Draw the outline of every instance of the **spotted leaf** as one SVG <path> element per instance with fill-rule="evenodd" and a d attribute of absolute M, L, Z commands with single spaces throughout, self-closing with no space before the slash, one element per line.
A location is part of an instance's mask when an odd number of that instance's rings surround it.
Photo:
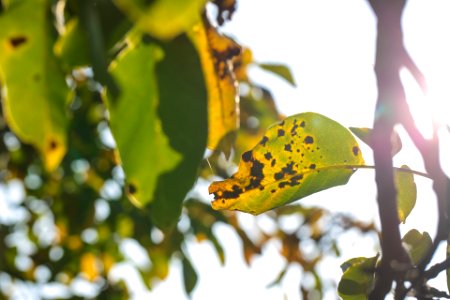
<path fill-rule="evenodd" d="M 238 172 L 225 181 L 213 182 L 209 188 L 209 192 L 214 194 L 215 200 L 211 203 L 214 209 L 237 210 L 254 214 L 259 214 L 272 209 L 323 190 L 336 186 L 346 184 L 354 171 L 353 167 L 357 165 L 363 165 L 364 161 L 357 142 L 351 133 L 338 123 L 322 115 L 309 112 L 292 116 L 270 127 L 259 143 L 251 150 L 244 153 L 239 164 Z"/>
<path fill-rule="evenodd" d="M 41 152 L 46 170 L 53 170 L 58 166 L 66 151 L 66 131 L 68 124 L 68 116 L 66 108 L 70 95 L 63 72 L 59 68 L 52 50 L 53 45 L 51 25 L 51 20 L 47 15 L 50 8 L 50 1 L 40 0 L 14 2 L 0 17 L 0 79 L 3 89 L 2 101 L 3 109 L 8 125 L 21 140 L 36 147 Z"/>

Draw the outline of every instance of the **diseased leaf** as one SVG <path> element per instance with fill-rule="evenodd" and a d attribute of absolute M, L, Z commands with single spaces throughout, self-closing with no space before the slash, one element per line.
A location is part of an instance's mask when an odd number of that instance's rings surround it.
<path fill-rule="evenodd" d="M 350 127 L 349 129 L 360 139 L 370 147 L 372 148 L 371 134 L 372 130 L 372 129 L 368 128 L 364 128 Z M 392 133 L 391 139 L 392 147 L 392 152 L 391 150 L 392 157 L 396 155 L 402 148 L 402 143 L 400 137 L 396 131 L 394 130 Z"/>
<path fill-rule="evenodd" d="M 287 66 L 279 64 L 258 64 L 261 68 L 274 74 L 279 76 L 295 87 L 296 85 L 295 81 L 292 74 L 290 70 Z"/>
<path fill-rule="evenodd" d="M 354 171 L 351 166 L 363 165 L 364 161 L 357 142 L 348 130 L 336 122 L 322 115 L 310 112 L 291 116 L 269 128 L 265 135 L 253 149 L 244 153 L 240 162 L 238 172 L 225 181 L 213 182 L 209 188 L 209 192 L 214 194 L 215 200 L 211 203 L 214 209 L 238 210 L 256 215 L 320 191 L 336 186 L 346 184 Z"/>
<path fill-rule="evenodd" d="M 184 255 L 182 261 L 183 271 L 183 275 L 184 287 L 187 294 L 190 295 L 192 291 L 195 287 L 197 283 L 198 278 L 197 273 L 193 267 L 192 264 L 189 259 L 187 259 Z"/>
<path fill-rule="evenodd" d="M 399 220 L 404 223 L 415 205 L 417 196 L 417 189 L 416 185 L 414 181 L 414 176 L 412 173 L 404 172 L 396 170 L 394 173 L 394 179 L 397 191 L 398 212 L 399 216 Z M 409 166 L 403 165 L 402 168 L 409 170 Z"/>
<path fill-rule="evenodd" d="M 117 144 L 117 148 L 126 177 L 127 187 L 127 194 L 134 204 L 141 207 L 153 201 L 158 178 L 162 174 L 174 168 L 181 161 L 181 156 L 170 147 L 168 139 L 162 129 L 161 122 L 157 114 L 157 108 L 159 102 L 156 83 L 155 68 L 156 62 L 162 58 L 162 51 L 154 45 L 140 44 L 136 48 L 126 49 L 111 66 L 110 71 L 120 86 L 121 93 L 116 102 L 112 102 L 107 96 L 107 101 L 110 117 L 110 124 L 112 132 Z"/>
<path fill-rule="evenodd" d="M 402 240 L 412 261 L 415 265 L 419 264 L 421 260 L 431 248 L 433 243 L 430 235 L 426 232 L 420 233 L 417 229 L 412 229 L 404 236 Z"/>
<path fill-rule="evenodd" d="M 169 173 L 164 174 L 159 178 L 155 201 L 150 205 L 150 213 L 153 223 L 162 228 L 167 228 L 176 224 L 180 215 L 183 201 L 187 193 L 192 187 L 196 179 L 206 146 L 207 132 L 208 128 L 207 121 L 207 95 L 200 60 L 195 48 L 186 35 L 182 35 L 166 44 L 161 44 L 164 51 L 164 59 L 157 65 L 158 87 L 160 102 L 158 109 L 164 131 L 169 138 L 171 147 L 183 156 L 182 161 Z"/>
<path fill-rule="evenodd" d="M 15 3 L 0 16 L 0 77 L 3 87 L 3 109 L 8 125 L 22 141 L 33 145 L 41 152 L 46 170 L 53 170 L 58 166 L 66 151 L 66 131 L 68 123 L 66 108 L 70 94 L 66 84 L 64 75 L 58 67 L 52 51 L 51 20 L 47 15 L 50 8 L 49 0 L 31 0 Z"/>
<path fill-rule="evenodd" d="M 169 40 L 190 29 L 196 23 L 200 20 L 200 16 L 203 11 L 207 1 L 205 0 L 158 0 L 152 1 L 149 5 L 145 5 L 143 1 L 135 0 L 114 0 L 114 3 L 131 19 L 136 22 L 137 27 L 152 36 L 164 40 Z"/>
<path fill-rule="evenodd" d="M 351 259 L 342 264 L 341 267 L 344 273 L 342 276 L 338 286 L 338 292 L 340 297 L 344 300 L 363 300 L 367 299 L 367 296 L 373 287 L 375 267 L 379 256 L 369 258 L 361 257 Z"/>
<path fill-rule="evenodd" d="M 222 139 L 230 133 L 238 129 L 239 125 L 239 100 L 236 80 L 233 73 L 232 59 L 241 52 L 239 45 L 229 38 L 218 33 L 216 29 L 211 26 L 206 19 L 194 26 L 190 32 L 190 36 L 194 43 L 200 56 L 205 77 L 208 94 L 208 121 L 209 125 L 208 142 L 208 148 L 213 149 L 217 148 Z M 231 147 L 232 141 L 222 149 L 228 153 Z"/>

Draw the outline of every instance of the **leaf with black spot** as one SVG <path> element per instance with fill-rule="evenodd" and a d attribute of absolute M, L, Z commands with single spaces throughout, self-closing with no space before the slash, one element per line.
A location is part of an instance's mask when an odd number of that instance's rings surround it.
<path fill-rule="evenodd" d="M 208 191 L 216 196 L 211 206 L 215 209 L 237 210 L 254 214 L 259 214 L 329 188 L 346 184 L 354 172 L 353 166 L 364 165 L 364 161 L 358 144 L 352 134 L 344 127 L 338 123 L 322 115 L 315 113 L 302 113 L 287 118 L 283 121 L 270 127 L 265 135 L 268 139 L 263 146 L 259 143 L 251 150 L 244 153 L 237 172 L 231 178 L 211 184 Z M 295 128 L 297 135 L 288 134 L 280 135 L 280 132 L 290 132 L 296 123 L 300 125 Z M 266 153 L 271 152 L 271 160 L 267 160 Z"/>

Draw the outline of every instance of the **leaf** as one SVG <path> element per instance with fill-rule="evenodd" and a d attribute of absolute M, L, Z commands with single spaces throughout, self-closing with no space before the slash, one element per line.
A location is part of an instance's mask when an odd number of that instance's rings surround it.
<path fill-rule="evenodd" d="M 169 173 L 163 174 L 159 179 L 155 200 L 150 207 L 150 214 L 153 222 L 159 227 L 167 228 L 176 224 L 180 215 L 183 201 L 187 193 L 192 187 L 196 179 L 206 146 L 207 132 L 207 95 L 200 60 L 195 48 L 186 35 L 181 35 L 170 42 L 161 45 L 165 53 L 164 58 L 157 66 L 158 86 L 160 101 L 158 112 L 162 122 L 163 130 L 169 138 L 171 147 L 183 156 L 182 161 Z"/>
<path fill-rule="evenodd" d="M 43 0 L 32 0 L 15 3 L 0 16 L 0 76 L 3 86 L 3 108 L 8 125 L 21 140 L 36 147 L 42 155 L 45 167 L 49 171 L 54 170 L 59 164 L 66 152 L 66 131 L 68 124 L 68 119 L 66 108 L 70 94 L 66 84 L 64 75 L 58 67 L 52 51 L 51 20 L 47 15 L 50 10 L 50 2 Z"/>
<path fill-rule="evenodd" d="M 258 64 L 259 67 L 274 74 L 279 76 L 295 87 L 296 85 L 295 81 L 292 74 L 290 70 L 287 66 L 279 64 Z"/>
<path fill-rule="evenodd" d="M 155 65 L 162 56 L 161 50 L 154 45 L 142 44 L 134 48 L 124 50 L 115 62 L 110 66 L 110 72 L 119 84 L 121 91 L 120 97 L 113 104 L 108 94 L 106 98 L 110 116 L 110 126 L 117 145 L 117 148 L 126 177 L 127 185 L 127 194 L 134 204 L 141 207 L 153 201 L 158 178 L 162 174 L 174 168 L 181 160 L 181 156 L 170 147 L 168 139 L 162 129 L 161 121 L 157 114 L 157 108 L 159 103 L 155 73 Z"/>
<path fill-rule="evenodd" d="M 195 287 L 197 283 L 198 277 L 197 273 L 193 267 L 192 264 L 189 259 L 188 259 L 184 256 L 183 255 L 182 263 L 183 269 L 183 273 L 184 287 L 187 294 L 190 295 L 192 291 Z"/>
<path fill-rule="evenodd" d="M 372 145 L 371 137 L 372 129 L 368 128 L 364 128 L 350 127 L 349 130 L 370 147 L 373 148 Z M 402 148 L 402 143 L 399 134 L 394 130 L 392 133 L 391 139 L 392 147 L 392 152 L 391 150 L 392 157 L 396 155 Z"/>
<path fill-rule="evenodd" d="M 66 23 L 64 34 L 61 35 L 55 45 L 54 50 L 57 56 L 59 56 L 65 65 L 66 68 L 70 70 L 76 67 L 87 66 L 89 63 L 89 59 L 87 43 L 85 35 L 83 30 L 81 27 L 77 18 L 73 18 Z"/>
<path fill-rule="evenodd" d="M 351 166 L 363 165 L 364 161 L 357 142 L 348 130 L 336 122 L 322 115 L 309 112 L 292 116 L 270 127 L 260 142 L 251 150 L 244 153 L 239 164 L 238 172 L 225 181 L 213 182 L 209 188 L 209 192 L 214 194 L 213 209 L 219 209 L 238 210 L 256 215 L 320 191 L 336 186 L 346 184 L 354 171 Z"/>
<path fill-rule="evenodd" d="M 240 46 L 229 38 L 218 33 L 216 29 L 211 26 L 205 18 L 203 21 L 195 25 L 189 34 L 196 47 L 201 59 L 203 71 L 205 75 L 206 84 L 208 93 L 208 125 L 209 129 L 208 138 L 208 148 L 212 149 L 216 149 L 223 138 L 227 136 L 230 132 L 237 130 L 239 126 L 239 99 L 237 87 L 237 82 L 234 76 L 231 61 L 234 57 L 240 53 Z M 228 153 L 231 148 L 232 140 L 223 150 Z"/>
<path fill-rule="evenodd" d="M 426 232 L 421 233 L 415 229 L 411 229 L 402 239 L 403 243 L 407 250 L 412 261 L 415 265 L 419 264 L 421 260 L 431 248 L 433 243 L 430 235 Z"/>
<path fill-rule="evenodd" d="M 397 191 L 398 212 L 399 216 L 399 220 L 404 223 L 415 205 L 417 196 L 417 189 L 416 184 L 414 181 L 414 176 L 412 173 L 404 172 L 397 170 L 394 173 L 394 179 Z M 409 167 L 403 164 L 402 168 L 409 170 Z"/>
<path fill-rule="evenodd" d="M 140 0 L 114 0 L 115 4 L 137 24 L 138 28 L 152 36 L 164 40 L 168 40 L 172 39 L 191 28 L 194 24 L 198 22 L 201 14 L 205 7 L 207 0 L 158 0 L 152 1 L 150 5 L 145 5 Z"/>
<path fill-rule="evenodd" d="M 344 300 L 363 300 L 367 299 L 367 296 L 373 287 L 375 267 L 379 256 L 369 258 L 361 257 L 351 259 L 342 264 L 341 267 L 344 273 L 342 276 L 338 286 L 338 292 L 340 297 Z"/>

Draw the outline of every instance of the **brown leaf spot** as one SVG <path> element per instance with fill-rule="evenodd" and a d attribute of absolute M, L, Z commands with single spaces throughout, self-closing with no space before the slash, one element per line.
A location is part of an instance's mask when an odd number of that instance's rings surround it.
<path fill-rule="evenodd" d="M 311 169 L 315 169 L 316 167 L 316 165 L 314 164 L 312 164 L 308 167 Z"/>
<path fill-rule="evenodd" d="M 17 36 L 9 39 L 9 41 L 10 43 L 13 48 L 17 48 L 27 42 L 27 38 L 23 36 Z"/>
<path fill-rule="evenodd" d="M 352 149 L 352 153 L 353 151 L 354 156 L 358 156 L 359 152 L 359 148 L 356 146 L 355 145 Z"/>
<path fill-rule="evenodd" d="M 126 192 L 131 195 L 135 194 L 137 191 L 137 189 L 135 185 L 131 183 L 129 183 L 126 187 Z"/>
<path fill-rule="evenodd" d="M 52 140 L 49 141 L 48 146 L 48 150 L 50 151 L 54 151 L 58 146 L 58 145 L 57 141 L 56 141 L 52 139 Z"/>

